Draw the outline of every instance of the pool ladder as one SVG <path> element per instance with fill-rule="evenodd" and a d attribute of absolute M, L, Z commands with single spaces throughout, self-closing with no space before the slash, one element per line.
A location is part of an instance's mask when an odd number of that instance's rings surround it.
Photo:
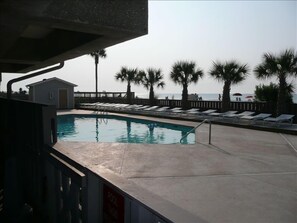
<path fill-rule="evenodd" d="M 194 131 L 195 134 L 195 130 L 205 123 L 209 123 L 209 144 L 211 144 L 211 121 L 208 119 L 206 119 L 204 120 L 195 127 L 189 131 L 180 139 L 180 143 L 182 143 L 183 139 L 187 137 L 188 135 Z M 197 142 L 196 135 L 195 136 L 195 142 Z"/>
<path fill-rule="evenodd" d="M 108 113 L 107 109 L 103 107 L 104 108 L 100 109 L 100 106 L 96 106 L 96 111 L 97 115 L 100 114 L 105 115 L 103 114 L 107 115 Z"/>

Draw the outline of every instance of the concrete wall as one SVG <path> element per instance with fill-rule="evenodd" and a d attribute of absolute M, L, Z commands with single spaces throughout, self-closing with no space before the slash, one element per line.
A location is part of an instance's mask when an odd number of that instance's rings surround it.
<path fill-rule="evenodd" d="M 59 90 L 62 89 L 67 89 L 68 97 L 68 107 L 69 109 L 74 108 L 74 87 L 66 84 L 57 80 L 53 80 L 53 81 L 46 82 L 42 84 L 36 85 L 30 88 L 30 93 L 29 91 L 30 96 L 32 94 L 32 100 L 31 97 L 29 98 L 34 102 L 45 104 L 55 105 L 58 110 L 59 108 Z"/>

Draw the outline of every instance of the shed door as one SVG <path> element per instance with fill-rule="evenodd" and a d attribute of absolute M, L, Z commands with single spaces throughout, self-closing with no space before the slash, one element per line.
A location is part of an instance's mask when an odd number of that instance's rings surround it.
<path fill-rule="evenodd" d="M 67 89 L 59 89 L 59 108 L 62 109 L 66 109 L 68 104 L 68 98 Z"/>

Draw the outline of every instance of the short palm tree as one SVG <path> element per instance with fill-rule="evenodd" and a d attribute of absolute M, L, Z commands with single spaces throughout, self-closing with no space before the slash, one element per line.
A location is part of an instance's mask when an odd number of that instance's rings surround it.
<path fill-rule="evenodd" d="M 217 62 L 213 62 L 213 65 L 209 73 L 211 76 L 219 81 L 224 83 L 223 89 L 222 102 L 222 110 L 223 112 L 229 110 L 230 104 L 230 93 L 231 85 L 237 84 L 243 81 L 247 77 L 249 69 L 248 68 L 246 63 L 242 65 L 235 61 L 226 61 L 225 63 Z"/>
<path fill-rule="evenodd" d="M 95 64 L 95 85 L 96 99 L 98 99 L 98 68 L 99 58 L 106 58 L 107 54 L 106 56 L 106 50 L 104 49 L 100 49 L 102 50 L 97 50 L 93 52 L 90 53 L 90 55 L 94 58 Z"/>
<path fill-rule="evenodd" d="M 138 78 L 138 72 L 137 68 L 135 69 L 131 69 L 126 67 L 122 67 L 120 71 L 115 76 L 116 80 L 120 80 L 122 82 L 127 82 L 127 94 L 126 92 L 127 98 L 127 103 L 130 104 L 131 104 L 132 99 L 131 92 L 131 83 L 135 83 L 138 84 L 139 82 L 137 78 Z"/>
<path fill-rule="evenodd" d="M 149 90 L 149 98 L 150 104 L 152 107 L 155 103 L 155 99 L 154 86 L 155 86 L 158 88 L 162 88 L 165 86 L 165 82 L 163 81 L 162 80 L 164 76 L 162 73 L 161 69 L 148 68 L 146 72 L 144 71 L 140 71 L 138 75 L 139 75 L 139 77 L 140 81 L 145 88 Z"/>
<path fill-rule="evenodd" d="M 297 76 L 297 56 L 294 52 L 294 50 L 290 49 L 280 53 L 278 56 L 268 53 L 264 53 L 262 63 L 257 66 L 254 70 L 256 77 L 260 79 L 268 78 L 273 77 L 277 77 L 278 81 L 278 92 L 277 109 L 276 113 L 279 115 L 287 112 L 288 107 L 286 101 L 286 96 L 290 93 L 285 89 L 289 89 L 288 88 L 287 78 L 290 76 L 295 77 Z"/>
<path fill-rule="evenodd" d="M 171 74 L 170 72 L 170 77 L 173 81 L 173 82 L 182 86 L 183 87 L 182 94 L 182 108 L 187 110 L 188 106 L 188 87 L 190 83 L 197 83 L 199 78 L 203 78 L 203 72 L 202 70 L 198 68 L 196 70 L 196 63 L 192 61 L 177 61 L 172 67 Z"/>

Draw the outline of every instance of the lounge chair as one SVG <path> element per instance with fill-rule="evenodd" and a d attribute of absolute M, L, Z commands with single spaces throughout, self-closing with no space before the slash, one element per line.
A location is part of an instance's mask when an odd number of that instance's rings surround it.
<path fill-rule="evenodd" d="M 216 113 L 218 112 L 213 112 L 208 115 L 210 117 L 223 117 L 224 115 L 228 115 L 237 113 L 239 111 L 226 111 L 228 112 Z"/>
<path fill-rule="evenodd" d="M 131 113 L 137 113 L 142 110 L 151 107 L 147 105 L 137 105 L 139 106 L 134 106 L 130 107 L 127 111 Z"/>
<path fill-rule="evenodd" d="M 195 114 L 199 113 L 199 109 L 193 108 L 188 110 L 184 110 L 181 108 L 176 108 L 173 110 L 171 110 L 172 114 L 177 115 L 175 116 L 180 116 L 187 115 L 185 116 L 192 115 L 197 115 Z"/>
<path fill-rule="evenodd" d="M 217 111 L 218 110 L 210 109 L 208 110 L 206 110 L 202 112 L 197 113 L 197 115 L 202 116 L 206 116 Z"/>
<path fill-rule="evenodd" d="M 160 107 L 158 106 L 153 106 L 143 109 L 145 111 L 149 111 L 154 110 Z"/>
<path fill-rule="evenodd" d="M 154 112 L 163 112 L 169 109 L 169 107 L 165 106 L 167 107 L 161 107 L 157 109 L 154 110 Z"/>
<path fill-rule="evenodd" d="M 182 111 L 182 108 L 180 107 L 173 107 L 175 108 L 168 109 L 168 111 L 174 113 L 178 113 Z"/>
<path fill-rule="evenodd" d="M 187 114 L 196 114 L 201 110 L 198 108 L 193 108 L 191 109 L 190 109 L 183 111 Z"/>
<path fill-rule="evenodd" d="M 239 118 L 243 116 L 251 116 L 256 112 L 249 111 L 245 111 L 237 114 L 231 114 L 223 115 L 223 120 L 224 118 L 231 119 L 232 119 L 233 122 L 238 121 L 239 121 Z"/>
<path fill-rule="evenodd" d="M 263 120 L 266 118 L 270 117 L 271 115 L 272 114 L 264 113 L 260 113 L 260 114 L 253 116 L 248 115 L 246 116 L 242 116 L 238 118 L 245 120 L 249 120 L 251 123 L 255 123 L 256 121 Z"/>
<path fill-rule="evenodd" d="M 250 116 L 254 114 L 255 112 L 248 111 L 244 111 L 244 112 L 236 114 L 229 114 L 223 115 L 223 118 L 238 118 L 244 116 Z"/>
<path fill-rule="evenodd" d="M 152 110 L 151 111 L 150 110 L 151 114 L 156 115 L 166 115 L 170 114 L 166 112 L 169 110 L 169 107 L 165 106 L 164 107 L 160 107 Z"/>
<path fill-rule="evenodd" d="M 265 117 L 264 122 L 270 123 L 268 122 L 272 123 L 276 123 L 274 124 L 278 125 L 276 124 L 280 125 L 280 123 L 288 123 L 293 124 L 293 119 L 295 115 L 287 114 L 283 114 L 279 116 L 274 118 L 272 117 L 266 118 Z"/>

